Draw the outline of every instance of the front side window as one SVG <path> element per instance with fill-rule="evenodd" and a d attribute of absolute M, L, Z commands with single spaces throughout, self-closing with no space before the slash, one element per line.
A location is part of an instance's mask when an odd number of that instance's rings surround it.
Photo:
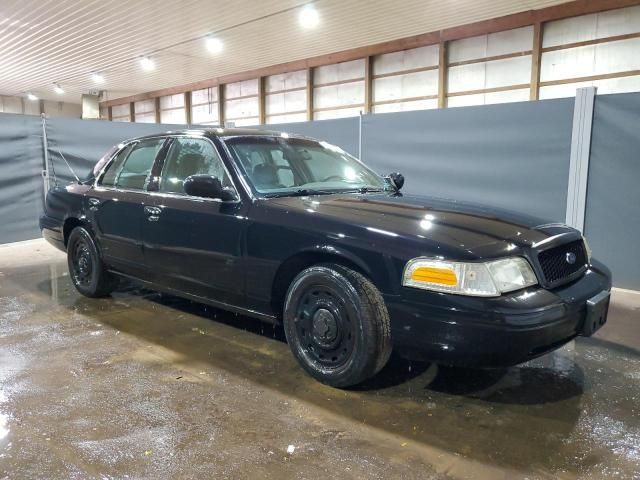
<path fill-rule="evenodd" d="M 385 190 L 385 180 L 353 157 L 339 148 L 324 142 L 306 139 L 264 136 L 226 137 L 225 142 L 235 159 L 240 164 L 256 190 L 266 196 L 276 196 L 303 192 L 316 193 L 329 193 L 364 189 L 371 190 Z"/>
<path fill-rule="evenodd" d="M 189 138 L 176 138 L 170 147 L 165 160 L 159 186 L 159 192 L 185 194 L 183 186 L 185 179 L 192 175 L 203 174 L 218 177 L 224 187 L 230 187 L 231 183 L 221 160 L 211 142 L 205 139 Z"/>
<path fill-rule="evenodd" d="M 103 186 L 113 186 L 125 189 L 143 190 L 157 155 L 165 140 L 164 138 L 145 140 L 131 144 L 123 149 L 110 164 L 104 174 L 99 184 Z"/>

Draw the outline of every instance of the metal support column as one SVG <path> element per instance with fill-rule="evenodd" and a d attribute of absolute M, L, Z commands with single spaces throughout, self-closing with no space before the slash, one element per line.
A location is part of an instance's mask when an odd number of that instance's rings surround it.
<path fill-rule="evenodd" d="M 577 88 L 575 101 L 572 133 L 568 187 L 566 217 L 566 223 L 571 226 L 583 232 L 584 228 L 588 175 L 594 105 L 596 92 L 596 87 Z"/>

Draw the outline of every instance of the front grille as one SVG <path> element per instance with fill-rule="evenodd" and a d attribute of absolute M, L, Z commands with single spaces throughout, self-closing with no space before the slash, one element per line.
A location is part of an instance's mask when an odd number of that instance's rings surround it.
<path fill-rule="evenodd" d="M 540 266 L 545 278 L 546 283 L 550 285 L 557 285 L 568 279 L 578 272 L 584 269 L 587 263 L 587 257 L 582 239 L 548 249 L 539 253 L 538 258 Z M 575 262 L 571 263 L 566 259 L 572 254 L 575 255 Z"/>

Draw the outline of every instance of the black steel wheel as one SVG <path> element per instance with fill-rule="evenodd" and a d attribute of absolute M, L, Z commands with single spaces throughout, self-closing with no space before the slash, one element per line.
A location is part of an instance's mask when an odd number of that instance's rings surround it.
<path fill-rule="evenodd" d="M 287 339 L 294 356 L 306 371 L 321 382 L 337 387 L 347 387 L 360 383 L 378 372 L 386 363 L 391 352 L 390 324 L 388 314 L 380 293 L 368 279 L 357 272 L 343 266 L 334 264 L 324 264 L 307 268 L 294 279 L 287 293 L 284 311 L 284 323 Z"/>
<path fill-rule="evenodd" d="M 109 294 L 117 287 L 117 279 L 105 269 L 95 244 L 91 235 L 85 227 L 80 226 L 73 229 L 69 237 L 67 244 L 67 255 L 69 271 L 72 282 L 77 290 L 82 294 L 89 297 L 101 297 Z"/>

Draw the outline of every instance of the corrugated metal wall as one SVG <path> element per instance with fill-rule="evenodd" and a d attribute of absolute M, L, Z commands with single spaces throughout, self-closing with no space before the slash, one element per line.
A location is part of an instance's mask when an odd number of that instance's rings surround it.
<path fill-rule="evenodd" d="M 534 85 L 536 59 L 533 55 L 536 39 L 534 25 L 447 42 L 444 51 L 444 85 L 440 85 L 440 45 L 432 45 L 345 62 L 223 85 L 224 109 L 217 106 L 218 87 L 191 92 L 191 111 L 187 112 L 184 97 L 164 122 L 190 117 L 193 124 L 211 124 L 229 122 L 239 126 L 248 125 L 286 123 L 358 116 L 362 112 L 383 113 L 438 108 L 438 91 L 443 92 L 442 106 L 454 107 L 526 101 L 532 98 L 550 99 L 575 96 L 576 87 L 597 86 L 600 93 L 640 92 L 640 6 L 635 6 L 543 23 L 542 27 L 539 86 Z M 153 101 L 135 103 L 135 122 L 150 122 L 155 118 Z M 128 105 L 111 107 L 114 121 L 131 121 Z M 264 81 L 264 93 L 260 89 L 260 81 Z"/>

